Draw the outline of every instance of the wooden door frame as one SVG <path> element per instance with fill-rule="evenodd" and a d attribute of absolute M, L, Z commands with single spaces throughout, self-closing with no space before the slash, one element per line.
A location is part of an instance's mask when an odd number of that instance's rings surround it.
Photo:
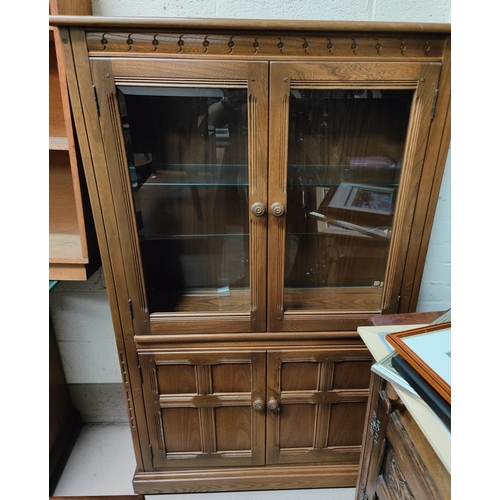
<path fill-rule="evenodd" d="M 268 331 L 300 331 L 349 330 L 368 323 L 368 317 L 375 314 L 396 312 L 401 291 L 406 260 L 408 256 L 410 236 L 417 200 L 431 121 L 432 108 L 440 75 L 441 62 L 416 61 L 406 62 L 292 62 L 270 61 L 270 75 L 269 204 L 280 202 L 286 207 L 282 217 L 269 217 L 268 256 L 268 295 L 269 299 L 268 320 Z M 288 138 L 287 134 L 289 118 L 288 113 L 290 89 L 297 88 L 326 89 L 355 89 L 360 87 L 379 89 L 410 89 L 415 91 L 410 117 L 404 156 L 404 164 L 395 214 L 384 288 L 361 290 L 361 307 L 357 310 L 342 311 L 342 302 L 348 301 L 351 293 L 358 294 L 360 290 L 353 288 L 331 290 L 322 299 L 326 305 L 324 310 L 285 311 L 284 270 L 284 260 L 281 256 L 285 255 Z"/>
<path fill-rule="evenodd" d="M 179 333 L 196 331 L 200 333 L 225 333 L 266 331 L 266 306 L 267 254 L 261 250 L 267 248 L 267 216 L 256 216 L 249 210 L 250 296 L 250 307 L 247 313 L 156 313 L 151 317 L 148 311 L 137 233 L 135 226 L 132 193 L 127 181 L 127 165 L 124 144 L 120 126 L 116 85 L 142 85 L 188 87 L 242 87 L 248 89 L 249 157 L 249 208 L 257 201 L 267 205 L 267 125 L 268 105 L 267 92 L 268 64 L 264 62 L 188 60 L 156 58 L 147 59 L 91 57 L 91 67 L 96 98 L 99 108 L 99 118 L 106 157 L 105 164 L 99 167 L 108 171 L 114 217 L 119 221 L 117 225 L 124 263 L 115 263 L 112 268 L 117 269 L 119 264 L 127 284 L 128 294 L 128 306 L 131 311 L 136 335 Z"/>
<path fill-rule="evenodd" d="M 143 388 L 147 422 L 154 470 L 169 468 L 258 466 L 265 465 L 265 423 L 266 355 L 265 350 L 250 349 L 252 350 L 228 350 L 208 352 L 202 352 L 198 350 L 183 350 L 172 352 L 160 352 L 148 350 L 140 353 L 139 358 L 143 379 Z M 173 452 L 166 449 L 165 430 L 162 418 L 162 409 L 184 409 L 196 409 L 198 414 L 201 450 L 180 451 Z M 250 412 L 250 434 L 251 450 L 218 450 L 217 433 L 218 422 L 215 415 L 215 408 L 232 407 L 247 407 Z M 212 385 L 212 369 L 213 365 L 248 364 L 250 368 L 250 392 L 238 392 L 216 393 Z M 194 368 L 196 377 L 196 392 L 187 394 L 162 394 L 159 387 L 157 369 L 161 366 L 188 366 Z"/>

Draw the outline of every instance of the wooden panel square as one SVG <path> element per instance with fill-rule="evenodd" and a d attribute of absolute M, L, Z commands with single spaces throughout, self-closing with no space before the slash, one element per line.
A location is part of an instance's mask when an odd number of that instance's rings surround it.
<path fill-rule="evenodd" d="M 369 387 L 371 368 L 371 361 L 347 361 L 345 362 L 339 362 L 335 363 L 334 372 L 334 382 L 333 389 L 366 389 Z"/>
<path fill-rule="evenodd" d="M 252 446 L 251 439 L 251 407 L 222 407 L 215 409 L 215 427 L 216 433 L 217 451 L 244 450 L 251 450 Z"/>
<path fill-rule="evenodd" d="M 196 382 L 195 367 L 193 366 L 183 364 L 181 365 L 157 365 L 157 373 L 158 385 L 160 394 L 192 394 L 197 392 Z"/>
<path fill-rule="evenodd" d="M 162 410 L 162 420 L 166 451 L 169 452 L 190 452 L 188 451 L 199 452 L 202 450 L 199 410 L 195 408 L 177 408 L 173 409 Z"/>
<path fill-rule="evenodd" d="M 302 362 L 292 363 L 284 362 L 282 365 L 281 387 L 282 391 L 305 390 L 318 390 L 318 378 L 319 374 L 318 369 L 319 364 L 311 362 Z"/>
<path fill-rule="evenodd" d="M 362 444 L 363 428 L 366 411 L 366 403 L 344 403 L 331 405 L 330 426 L 328 441 L 328 446 L 353 446 Z"/>
<path fill-rule="evenodd" d="M 221 364 L 212 366 L 212 385 L 214 393 L 251 392 L 251 367 L 250 363 L 233 363 L 229 364 Z"/>
<path fill-rule="evenodd" d="M 316 409 L 316 405 L 282 405 L 280 415 L 280 438 L 279 449 L 302 447 L 312 447 L 314 443 L 314 427 Z"/>

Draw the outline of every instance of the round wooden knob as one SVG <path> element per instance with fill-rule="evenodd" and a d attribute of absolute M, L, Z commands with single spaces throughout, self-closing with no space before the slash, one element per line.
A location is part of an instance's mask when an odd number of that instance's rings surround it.
<path fill-rule="evenodd" d="M 253 407 L 254 411 L 260 411 L 264 410 L 265 404 L 263 400 L 259 398 L 253 402 Z"/>
<path fill-rule="evenodd" d="M 382 404 L 387 415 L 388 415 L 397 410 L 402 412 L 406 410 L 406 407 L 400 398 L 396 400 L 390 398 L 385 391 L 381 391 L 379 395 L 380 395 Z"/>
<path fill-rule="evenodd" d="M 280 407 L 278 402 L 276 399 L 272 398 L 268 401 L 268 402 L 267 406 L 270 411 L 274 413 L 278 413 L 280 411 Z"/>
<path fill-rule="evenodd" d="M 275 217 L 279 217 L 282 216 L 285 212 L 285 208 L 283 204 L 278 202 L 274 203 L 273 203 L 271 207 L 271 212 Z"/>
<path fill-rule="evenodd" d="M 252 205 L 251 210 L 252 214 L 259 217 L 264 215 L 266 211 L 266 206 L 261 202 L 257 202 Z"/>

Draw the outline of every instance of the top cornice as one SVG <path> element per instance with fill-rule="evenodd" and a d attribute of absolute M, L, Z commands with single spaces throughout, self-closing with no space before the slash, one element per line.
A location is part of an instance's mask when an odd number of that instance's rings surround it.
<path fill-rule="evenodd" d="M 313 32 L 362 33 L 381 33 L 444 34 L 451 34 L 451 25 L 447 23 L 382 22 L 364 21 L 344 21 L 280 20 L 206 18 L 171 18 L 149 17 L 115 17 L 93 16 L 49 16 L 49 25 L 56 26 L 66 26 L 88 28 L 126 29 L 187 30 L 194 30 L 208 32 L 227 30 L 233 31 L 238 30 L 255 33 L 262 32 L 276 32 L 299 33 Z"/>

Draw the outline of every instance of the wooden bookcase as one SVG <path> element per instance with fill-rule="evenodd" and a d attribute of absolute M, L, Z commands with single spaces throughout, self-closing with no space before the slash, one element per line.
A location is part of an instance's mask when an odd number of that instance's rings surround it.
<path fill-rule="evenodd" d="M 374 315 L 414 311 L 450 137 L 450 25 L 437 24 L 369 23 L 200 19 L 133 19 L 59 16 L 50 19 L 61 31 L 71 101 L 103 262 L 137 463 L 133 482 L 136 493 L 160 493 L 355 486 L 358 473 L 364 421 L 368 403 L 371 356 L 356 331 Z M 358 193 L 346 210 L 317 212 L 340 191 L 350 186 Z M 320 215 L 339 218 L 333 223 Z M 360 208 L 371 216 L 359 217 Z"/>
<path fill-rule="evenodd" d="M 86 280 L 97 268 L 99 261 L 95 235 L 77 141 L 73 125 L 66 80 L 66 76 L 57 27 L 49 26 L 49 280 Z M 67 14 L 92 15 L 91 1 L 72 2 L 61 0 L 50 0 L 48 11 L 52 14 Z"/>

